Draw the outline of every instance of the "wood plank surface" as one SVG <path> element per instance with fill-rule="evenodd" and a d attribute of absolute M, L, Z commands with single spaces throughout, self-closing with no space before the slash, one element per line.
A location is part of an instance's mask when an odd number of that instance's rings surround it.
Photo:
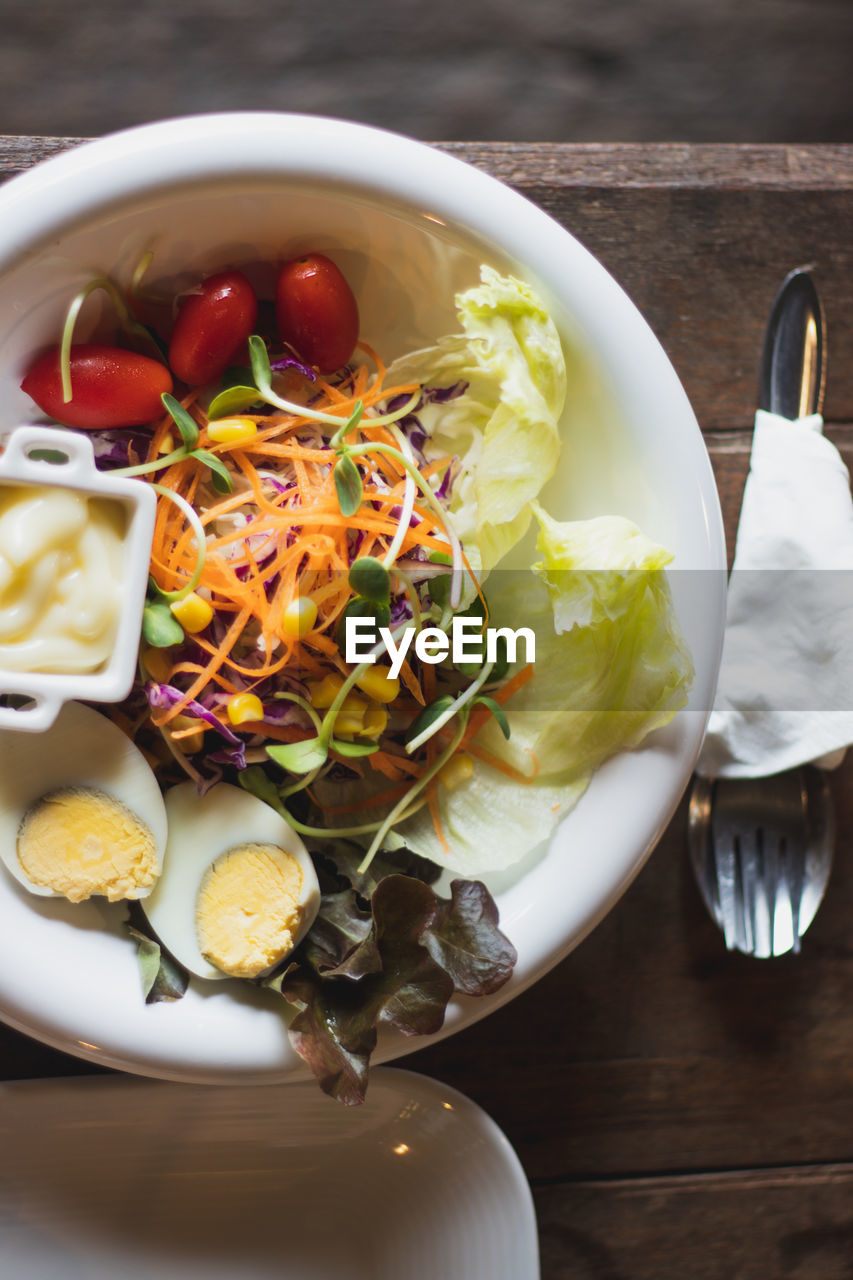
<path fill-rule="evenodd" d="M 853 1223 L 850 1212 L 853 1195 L 853 1169 L 849 1166 L 826 1166 L 741 1173 L 579 1182 L 567 1187 L 543 1187 L 535 1195 L 540 1230 L 547 1245 L 544 1276 L 583 1280 L 702 1280 L 848 1280 L 853 1273 Z"/>
<path fill-rule="evenodd" d="M 686 800 L 645 868 L 610 915 L 572 955 L 516 1001 L 448 1041 L 413 1053 L 403 1064 L 454 1085 L 481 1104 L 506 1132 L 535 1188 L 545 1280 L 777 1280 L 832 1280 L 853 1275 L 853 767 L 848 761 L 831 779 L 839 826 L 838 851 L 827 897 L 804 941 L 802 955 L 764 962 L 728 954 L 698 895 L 686 857 Z M 853 147 L 586 146 L 459 143 L 445 149 L 494 173 L 549 210 L 603 261 L 647 316 L 685 383 L 712 454 L 731 548 L 748 460 L 760 345 L 767 311 L 783 275 L 794 266 L 814 262 L 829 333 L 828 433 L 853 463 L 853 282 L 850 230 L 853 220 Z M 93 1069 L 0 1027 L 0 1077 L 60 1074 Z M 0 139 L 0 178 L 70 144 L 67 139 Z"/>
<path fill-rule="evenodd" d="M 418 0 L 326 0 L 320 5 L 229 0 L 150 0 L 126 8 L 118 22 L 114 0 L 87 0 L 84 22 L 68 0 L 6 1 L 0 45 L 0 118 L 7 133 L 98 133 L 152 119 L 196 112 L 249 109 L 322 113 L 395 129 L 419 138 L 456 139 L 648 140 L 674 138 L 699 142 L 848 141 L 851 106 L 850 48 L 853 43 L 853 11 L 848 0 L 642 0 L 591 4 L 582 0 L 432 0 L 427 6 Z"/>

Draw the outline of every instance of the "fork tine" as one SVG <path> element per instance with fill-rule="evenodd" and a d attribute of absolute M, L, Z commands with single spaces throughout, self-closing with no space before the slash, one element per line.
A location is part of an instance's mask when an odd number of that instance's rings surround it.
<path fill-rule="evenodd" d="M 763 869 L 762 879 L 767 921 L 767 956 L 775 955 L 777 909 L 780 905 L 780 865 L 784 857 L 785 837 L 777 837 L 777 833 L 760 828 Z"/>
<path fill-rule="evenodd" d="M 720 921 L 727 949 L 732 950 L 739 946 L 741 931 L 740 926 L 743 912 L 739 909 L 738 896 L 739 877 L 738 872 L 739 851 L 736 846 L 737 839 L 727 824 L 723 825 L 714 820 L 725 809 L 720 803 L 720 788 L 725 785 L 718 780 L 713 787 L 711 809 L 712 817 L 710 846 L 716 884 Z"/>
<path fill-rule="evenodd" d="M 788 896 L 790 907 L 792 938 L 791 950 L 795 954 L 799 954 L 801 945 L 800 922 L 800 913 L 804 883 L 803 868 L 801 860 L 796 858 L 788 858 L 787 864 L 788 884 Z"/>
<path fill-rule="evenodd" d="M 792 949 L 795 955 L 799 955 L 799 910 L 803 900 L 803 890 L 805 881 L 803 860 L 790 855 L 790 848 L 786 844 L 786 867 L 788 867 L 788 894 L 790 902 L 790 930 L 793 938 Z"/>
<path fill-rule="evenodd" d="M 780 857 L 785 888 L 786 923 L 790 922 L 791 938 L 791 949 L 795 955 L 800 952 L 800 919 L 802 898 L 805 885 L 805 863 L 804 852 L 809 843 L 809 830 L 806 818 L 806 799 L 804 776 L 801 769 L 797 769 L 784 775 L 780 782 L 784 781 L 785 790 L 779 803 L 788 806 L 788 812 L 793 815 L 787 829 L 780 829 L 779 837 Z"/>
<path fill-rule="evenodd" d="M 739 854 L 739 871 L 742 888 L 744 949 L 750 953 L 755 953 L 758 945 L 758 909 L 759 883 L 758 848 L 751 833 L 742 832 L 737 843 Z"/>

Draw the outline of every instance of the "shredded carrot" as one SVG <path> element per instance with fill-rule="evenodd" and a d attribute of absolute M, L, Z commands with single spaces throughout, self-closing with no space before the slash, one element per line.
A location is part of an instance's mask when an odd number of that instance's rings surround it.
<path fill-rule="evenodd" d="M 526 774 L 498 756 L 475 743 L 468 743 L 464 748 L 469 754 L 489 765 L 513 780 L 523 784 L 528 784 L 534 781 L 538 774 L 539 768 L 538 760 L 533 753 L 529 753 L 533 766 L 533 773 Z"/>
<path fill-rule="evenodd" d="M 516 673 L 512 678 L 499 688 L 491 692 L 490 696 L 501 705 L 522 688 L 533 676 L 533 664 L 528 664 Z M 471 713 L 466 729 L 460 744 L 460 748 L 468 749 L 468 745 L 474 737 L 488 720 L 491 714 L 487 707 L 477 706 Z"/>
<path fill-rule="evenodd" d="M 212 727 L 203 721 L 199 721 L 187 727 L 179 729 L 173 729 L 170 731 L 172 738 L 176 741 L 193 736 L 199 733 L 207 732 Z"/>
<path fill-rule="evenodd" d="M 436 835 L 443 851 L 446 855 L 450 853 L 450 847 L 445 836 L 442 823 L 438 799 L 438 784 L 434 778 L 427 784 L 426 792 L 430 815 Z"/>
<path fill-rule="evenodd" d="M 402 682 L 412 695 L 416 702 L 421 707 L 425 706 L 426 700 L 422 688 L 408 660 L 404 660 L 400 669 L 400 675 Z"/>
<path fill-rule="evenodd" d="M 355 518 L 342 515 L 332 474 L 337 457 L 323 442 L 314 425 L 294 414 L 250 415 L 260 428 L 254 436 L 226 444 L 207 440 L 205 417 L 191 392 L 181 402 L 198 422 L 203 446 L 226 461 L 235 477 L 235 492 L 208 499 L 199 514 L 206 533 L 205 562 L 197 590 L 208 597 L 222 627 L 216 635 L 209 629 L 193 638 L 204 660 L 175 664 L 168 679 L 187 677 L 189 684 L 176 704 L 153 715 L 155 724 L 167 725 L 210 685 L 236 691 L 238 678 L 254 685 L 292 665 L 304 679 L 320 676 L 338 653 L 333 633 L 353 593 L 347 580 L 355 534 L 363 541 L 359 554 L 381 555 L 398 530 L 395 508 L 402 500 L 405 473 L 396 461 L 378 452 L 359 456 L 365 499 Z M 194 576 L 199 552 L 194 531 L 174 504 L 159 498 L 151 555 L 152 571 L 163 591 L 178 590 Z M 384 388 L 384 365 L 370 348 L 364 348 L 377 373 L 362 364 L 341 388 L 321 378 L 311 391 L 323 392 L 318 407 L 345 420 L 360 399 L 366 410 L 398 395 L 417 391 L 416 383 Z M 399 551 L 406 555 L 419 545 L 428 551 L 447 548 L 447 535 L 436 515 L 420 502 Z M 160 484 L 196 505 L 205 467 L 191 456 L 168 467 L 160 476 Z M 317 607 L 317 619 L 307 635 L 293 636 L 284 621 L 292 601 L 308 593 Z M 167 415 L 156 427 L 148 452 L 152 460 L 166 449 L 173 424 Z M 395 445 L 394 436 L 380 423 L 372 426 L 369 414 L 362 418 L 363 437 Z M 426 699 L 409 665 L 403 682 L 420 706 Z M 262 656 L 244 657 L 246 632 L 262 645 Z"/>
<path fill-rule="evenodd" d="M 422 771 L 419 765 L 408 759 L 386 751 L 378 750 L 366 758 L 370 768 L 382 774 L 392 780 L 417 777 Z"/>
<path fill-rule="evenodd" d="M 167 678 L 181 694 L 172 706 L 151 711 L 152 722 L 163 729 L 213 689 L 219 700 L 261 687 L 266 678 L 284 673 L 301 685 L 334 672 L 347 675 L 335 633 L 353 594 L 348 575 L 354 556 L 383 557 L 399 531 L 399 511 L 411 483 L 398 458 L 383 453 L 383 446 L 399 449 L 399 435 L 370 414 L 394 398 L 418 392 L 417 383 L 385 387 L 386 366 L 367 344 L 358 344 L 367 358 L 338 385 L 320 377 L 311 386 L 288 374 L 288 396 L 310 395 L 311 405 L 345 422 L 360 400 L 365 411 L 357 427 L 359 440 L 377 447 L 358 454 L 356 463 L 363 486 L 363 501 L 354 516 L 343 515 L 333 474 L 339 455 L 326 444 L 327 432 L 297 413 L 245 413 L 256 425 L 255 434 L 230 442 L 209 440 L 207 419 L 192 391 L 181 402 L 200 427 L 200 446 L 217 457 L 233 475 L 233 492 L 212 493 L 203 461 L 191 456 L 175 462 L 158 475 L 159 484 L 194 505 L 205 533 L 204 562 L 196 589 L 212 606 L 215 621 L 190 639 L 195 650 L 179 647 Z M 152 544 L 151 571 L 163 591 L 177 591 L 197 575 L 199 553 L 195 530 L 177 505 L 159 496 Z M 358 759 L 342 758 L 349 767 L 386 778 L 389 786 L 348 804 L 321 806 L 329 815 L 351 813 L 398 801 L 435 760 L 445 732 L 430 740 L 420 761 L 384 748 Z M 398 545 L 398 557 L 448 550 L 452 536 L 445 520 L 417 493 L 410 521 Z M 413 714 L 436 697 L 436 667 L 405 661 L 399 673 L 404 691 L 396 710 Z M 474 708 L 459 747 L 522 783 L 531 779 L 472 741 L 490 714 L 486 708 Z M 260 721 L 243 722 L 238 729 L 254 741 L 298 742 L 314 732 L 302 725 L 278 725 Z M 148 449 L 148 462 L 168 452 L 175 425 L 167 414 L 155 427 Z M 449 851 L 439 806 L 439 784 L 432 778 L 423 795 L 442 849 Z M 317 611 L 304 635 L 295 633 L 288 612 L 294 602 L 308 597 Z M 528 666 L 491 695 L 503 704 L 533 675 Z M 418 468 L 425 479 L 441 475 L 453 461 L 447 456 Z M 200 719 L 192 727 L 169 730 L 176 743 L 213 727 Z M 463 552 L 462 561 L 486 610 L 478 580 Z"/>

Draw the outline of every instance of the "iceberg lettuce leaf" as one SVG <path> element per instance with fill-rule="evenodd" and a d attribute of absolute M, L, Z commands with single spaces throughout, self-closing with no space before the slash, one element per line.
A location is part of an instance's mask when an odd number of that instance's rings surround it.
<path fill-rule="evenodd" d="M 439 837 L 428 809 L 424 808 L 395 828 L 394 836 L 411 850 L 458 874 L 470 878 L 505 869 L 515 864 L 550 837 L 557 823 L 575 806 L 589 783 L 591 771 L 570 781 L 536 779 L 527 784 L 520 783 L 481 761 L 475 761 L 472 777 L 453 790 L 439 789 L 439 808 L 444 844 Z"/>
<path fill-rule="evenodd" d="M 658 570 L 662 570 L 673 558 L 669 551 L 653 542 L 631 521 L 621 516 L 606 515 L 578 521 L 560 522 L 549 516 L 537 502 L 531 506 L 539 525 L 537 548 L 543 558 L 531 567 L 547 586 L 553 610 L 555 631 L 568 631 L 574 625 L 593 626 L 607 619 L 616 620 L 630 614 L 640 590 Z"/>
<path fill-rule="evenodd" d="M 664 566 L 672 556 L 645 536 L 633 523 L 616 516 L 557 523 L 534 503 L 534 513 L 540 525 L 537 548 L 542 556 L 529 578 L 510 576 L 491 597 L 493 625 L 517 626 L 519 618 L 536 633 L 536 659 L 533 679 L 506 705 L 512 733 L 508 743 L 488 725 L 480 739 L 520 768 L 534 756 L 541 776 L 571 779 L 596 768 L 615 752 L 636 748 L 652 730 L 665 726 L 686 703 L 693 676 L 692 662 L 676 616 Z"/>
<path fill-rule="evenodd" d="M 455 296 L 462 333 L 441 338 L 437 344 L 396 361 L 389 370 L 390 381 L 418 381 L 431 388 L 466 383 L 465 392 L 443 403 L 426 405 L 418 414 L 428 434 L 428 456 L 454 455 L 460 459 L 460 472 L 454 483 L 450 508 L 463 543 L 477 548 L 488 571 L 525 534 L 530 522 L 530 504 L 556 469 L 561 447 L 558 424 L 566 399 L 566 366 L 557 327 L 528 284 L 483 265 L 480 284 Z"/>
<path fill-rule="evenodd" d="M 450 792 L 439 791 L 439 813 L 449 851 L 443 847 L 426 812 L 419 813 L 396 829 L 409 848 L 451 869 L 477 875 L 511 866 L 549 837 L 555 826 L 579 800 L 596 769 L 613 754 L 638 747 L 652 731 L 666 725 L 685 704 L 693 675 L 692 663 L 676 617 L 665 566 L 671 555 L 644 536 L 630 521 L 614 518 L 564 523 L 554 521 L 535 503 L 532 508 L 540 525 L 537 547 L 542 557 L 531 573 L 497 573 L 490 581 L 491 626 L 532 627 L 536 640 L 534 675 L 504 706 L 512 733 L 507 741 L 494 719 L 484 724 L 475 743 L 532 781 L 516 782 L 478 761 L 471 778 Z"/>

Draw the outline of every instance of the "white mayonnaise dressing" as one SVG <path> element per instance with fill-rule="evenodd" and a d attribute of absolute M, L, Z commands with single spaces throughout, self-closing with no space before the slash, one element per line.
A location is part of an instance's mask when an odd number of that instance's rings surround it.
<path fill-rule="evenodd" d="M 123 547 L 126 530 L 125 514 L 121 503 L 64 488 L 14 485 L 0 487 L 0 671 L 90 674 L 110 658 L 121 610 Z"/>

